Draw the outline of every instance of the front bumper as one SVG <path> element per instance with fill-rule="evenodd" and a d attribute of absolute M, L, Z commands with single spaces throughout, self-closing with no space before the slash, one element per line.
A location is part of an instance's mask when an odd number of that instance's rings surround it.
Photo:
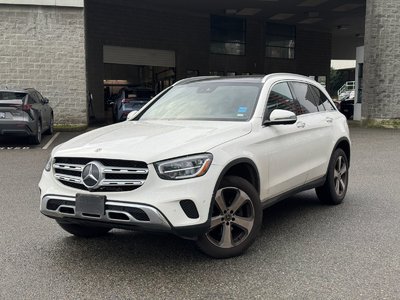
<path fill-rule="evenodd" d="M 52 171 L 48 172 L 44 171 L 39 186 L 41 193 L 40 211 L 46 216 L 63 221 L 79 223 L 94 222 L 102 226 L 137 230 L 168 231 L 181 236 L 195 236 L 207 231 L 210 224 L 209 215 L 211 201 L 215 185 L 222 170 L 219 166 L 212 165 L 205 176 L 184 180 L 164 180 L 159 178 L 153 166 L 149 164 L 149 173 L 146 181 L 141 187 L 131 191 L 119 192 L 89 192 L 67 186 L 56 180 Z M 100 216 L 83 215 L 76 211 L 76 195 L 81 193 L 106 196 L 104 214 Z M 182 200 L 190 200 L 194 203 L 198 213 L 197 217 L 189 217 L 181 205 Z"/>

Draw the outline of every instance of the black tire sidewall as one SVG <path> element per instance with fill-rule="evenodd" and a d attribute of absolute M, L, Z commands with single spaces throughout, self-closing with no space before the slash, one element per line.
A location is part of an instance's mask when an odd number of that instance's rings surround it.
<path fill-rule="evenodd" d="M 205 234 L 199 236 L 197 240 L 197 244 L 201 251 L 210 256 L 216 258 L 227 258 L 237 256 L 243 253 L 252 245 L 256 238 L 260 230 L 262 221 L 262 216 L 263 214 L 259 196 L 256 190 L 253 185 L 246 180 L 240 177 L 232 176 L 228 176 L 223 179 L 221 183 L 215 190 L 216 191 L 221 188 L 228 187 L 234 187 L 238 188 L 246 193 L 249 197 L 253 205 L 254 209 L 255 219 L 253 227 L 250 233 L 244 241 L 238 245 L 231 248 L 220 248 L 209 241 Z M 213 209 L 215 200 L 214 201 L 214 194 L 211 203 L 211 209 Z"/>

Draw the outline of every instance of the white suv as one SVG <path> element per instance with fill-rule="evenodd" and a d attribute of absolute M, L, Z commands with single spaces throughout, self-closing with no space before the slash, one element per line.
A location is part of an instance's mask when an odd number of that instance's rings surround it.
<path fill-rule="evenodd" d="M 39 184 L 41 192 L 41 212 L 48 217 L 54 218 L 63 229 L 77 236 L 88 237 L 103 235 L 113 228 L 172 232 L 182 237 L 195 239 L 201 250 L 211 256 L 221 258 L 240 255 L 253 243 L 260 229 L 263 209 L 299 191 L 315 188 L 319 199 L 326 204 L 340 204 L 347 190 L 350 149 L 349 132 L 345 117 L 339 112 L 322 86 L 306 77 L 290 74 L 272 74 L 264 77 L 200 77 L 181 80 L 157 96 L 138 112 L 129 115 L 128 121 L 85 133 L 55 148 L 46 166 Z"/>

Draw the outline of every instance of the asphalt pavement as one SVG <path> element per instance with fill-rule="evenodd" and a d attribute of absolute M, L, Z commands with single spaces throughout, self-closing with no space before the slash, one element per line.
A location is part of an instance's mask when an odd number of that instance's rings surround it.
<path fill-rule="evenodd" d="M 351 134 L 353 144 L 350 173 L 349 189 L 344 203 L 338 206 L 326 206 L 319 203 L 313 190 L 301 193 L 267 209 L 264 213 L 263 225 L 260 236 L 246 254 L 240 257 L 223 260 L 210 259 L 198 251 L 193 242 L 170 235 L 153 234 L 114 230 L 105 237 L 93 239 L 80 239 L 72 236 L 60 229 L 56 223 L 40 214 L 38 184 L 42 170 L 50 154 L 52 147 L 73 137 L 76 133 L 61 133 L 47 149 L 42 149 L 51 137 L 46 137 L 42 144 L 34 147 L 14 140 L 0 140 L 0 199 L 1 207 L 0 230 L 0 299 L 365 299 L 400 299 L 400 130 L 368 129 L 352 127 Z"/>

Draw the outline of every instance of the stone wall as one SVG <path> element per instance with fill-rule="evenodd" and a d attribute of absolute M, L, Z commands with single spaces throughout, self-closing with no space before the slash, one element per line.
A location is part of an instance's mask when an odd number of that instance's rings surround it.
<path fill-rule="evenodd" d="M 400 125 L 400 36 L 399 32 L 400 24 L 400 1 L 396 0 L 367 0 L 365 36 L 365 50 L 364 71 L 363 94 L 362 117 L 367 124 L 380 125 Z"/>
<path fill-rule="evenodd" d="M 74 8 L 43 6 L 0 5 L 0 87 L 19 88 L 33 87 L 43 94 L 42 95 L 50 100 L 50 104 L 54 110 L 56 124 L 87 125 L 87 119 L 86 74 L 85 61 L 84 8 Z"/>

